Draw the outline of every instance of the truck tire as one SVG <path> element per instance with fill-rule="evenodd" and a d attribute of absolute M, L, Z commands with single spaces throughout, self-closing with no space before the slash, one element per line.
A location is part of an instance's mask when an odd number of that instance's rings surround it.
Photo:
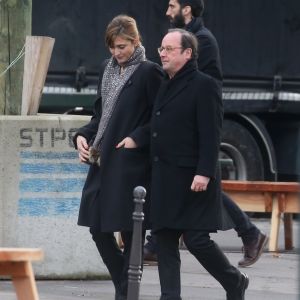
<path fill-rule="evenodd" d="M 246 128 L 237 122 L 230 120 L 224 120 L 221 141 L 220 153 L 219 157 L 221 162 L 222 179 L 237 180 L 264 180 L 264 165 L 260 149 L 254 138 Z"/>

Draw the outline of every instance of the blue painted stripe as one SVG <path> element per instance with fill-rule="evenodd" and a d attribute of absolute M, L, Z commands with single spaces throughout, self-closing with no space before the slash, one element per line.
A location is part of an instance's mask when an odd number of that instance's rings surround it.
<path fill-rule="evenodd" d="M 43 216 L 68 216 L 77 215 L 79 207 L 80 202 L 80 198 L 60 198 L 56 199 L 46 198 L 19 198 L 18 216 L 34 216 L 38 217 Z"/>
<path fill-rule="evenodd" d="M 67 173 L 70 174 L 74 173 L 78 174 L 79 173 L 83 174 L 87 173 L 88 167 L 87 165 L 80 164 L 78 163 L 74 164 L 60 163 L 56 164 L 36 163 L 21 163 L 20 166 L 20 171 L 21 173 L 30 174 L 63 174 Z"/>
<path fill-rule="evenodd" d="M 73 159 L 78 158 L 78 155 L 76 151 L 60 152 L 43 152 L 25 151 L 21 151 L 20 153 L 20 157 L 24 159 Z"/>
<path fill-rule="evenodd" d="M 42 179 L 36 178 L 38 179 L 33 179 L 29 178 L 31 179 L 24 179 L 20 181 L 20 183 L 19 188 L 21 193 L 28 192 L 81 192 L 82 189 L 84 184 L 85 179 L 84 178 L 80 179 L 75 178 L 63 179 Z"/>

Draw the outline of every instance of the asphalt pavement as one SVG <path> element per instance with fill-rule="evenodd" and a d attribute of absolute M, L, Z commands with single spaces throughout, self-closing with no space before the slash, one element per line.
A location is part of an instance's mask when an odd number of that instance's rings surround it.
<path fill-rule="evenodd" d="M 279 253 L 271 253 L 266 250 L 258 261 L 253 266 L 240 269 L 247 273 L 250 279 L 249 287 L 247 290 L 245 299 L 250 300 L 299 300 L 299 222 L 294 222 L 294 238 L 295 248 L 291 251 L 285 251 L 283 245 L 283 235 L 281 231 L 280 235 L 279 246 Z M 37 284 L 40 300 L 74 300 L 78 299 L 91 300 L 114 300 L 114 291 L 111 281 L 87 280 L 89 281 L 81 280 L 74 281 L 66 280 L 52 281 L 42 280 L 37 280 Z M 226 299 L 225 292 L 218 282 L 208 274 L 189 252 L 185 250 L 181 250 L 182 268 L 182 296 L 184 300 L 215 300 Z M 226 232 L 220 232 L 211 236 L 221 247 L 233 265 L 237 266 L 238 261 L 242 258 L 240 239 L 236 235 L 233 230 Z M 153 266 L 145 265 L 140 292 L 140 300 L 158 300 L 160 295 L 160 290 L 157 266 Z M 0 281 L 0 300 L 17 300 L 11 282 L 7 281 Z M 269 231 L 269 220 L 253 220 L 259 228 L 268 233 Z"/>

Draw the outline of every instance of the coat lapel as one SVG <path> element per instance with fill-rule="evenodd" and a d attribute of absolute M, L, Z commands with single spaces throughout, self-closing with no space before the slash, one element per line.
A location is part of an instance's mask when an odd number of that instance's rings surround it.
<path fill-rule="evenodd" d="M 157 96 L 156 101 L 155 108 L 158 109 L 162 108 L 164 106 L 170 102 L 182 91 L 188 86 L 189 82 L 192 78 L 195 71 L 197 71 L 197 62 L 194 60 L 190 60 L 192 61 L 187 62 L 183 67 L 175 76 L 175 77 L 170 80 L 165 77 L 165 79 L 161 85 L 160 89 Z"/>
<path fill-rule="evenodd" d="M 185 78 L 185 79 L 180 81 L 180 83 L 176 84 L 176 82 L 167 82 L 162 85 L 157 97 L 156 108 L 156 109 L 160 109 L 174 99 L 181 91 L 185 89 L 188 84 L 189 78 Z"/>

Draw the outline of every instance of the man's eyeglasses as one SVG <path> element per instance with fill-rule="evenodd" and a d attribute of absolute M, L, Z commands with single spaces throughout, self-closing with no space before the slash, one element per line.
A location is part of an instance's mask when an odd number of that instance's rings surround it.
<path fill-rule="evenodd" d="M 167 54 L 168 52 L 168 54 L 170 53 L 176 49 L 181 49 L 184 47 L 174 47 L 170 46 L 162 47 L 162 46 L 157 49 L 159 54 L 161 54 L 161 52 L 165 50 Z"/>

